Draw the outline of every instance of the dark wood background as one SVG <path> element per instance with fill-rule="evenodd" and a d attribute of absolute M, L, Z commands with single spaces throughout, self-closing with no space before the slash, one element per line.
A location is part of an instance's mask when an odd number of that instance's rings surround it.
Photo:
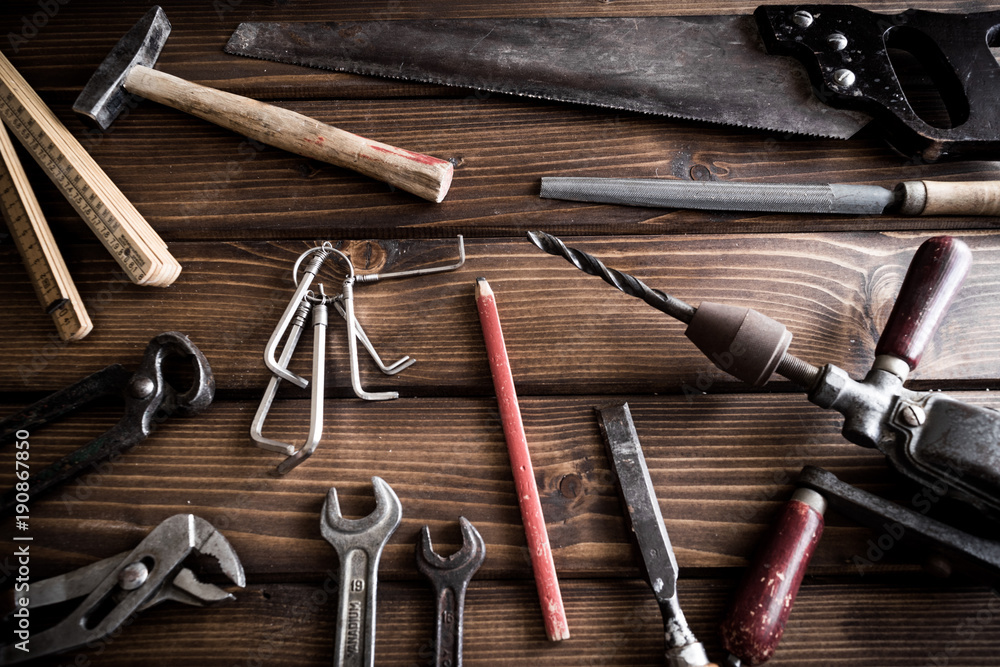
<path fill-rule="evenodd" d="M 170 603 L 142 613 L 117 636 L 45 663 L 85 665 L 325 665 L 331 661 L 337 555 L 319 534 L 319 513 L 327 489 L 337 487 L 347 516 L 371 511 L 370 477 L 383 476 L 402 498 L 404 520 L 385 550 L 380 573 L 377 663 L 429 665 L 433 615 L 432 593 L 415 568 L 413 552 L 420 526 L 429 525 L 439 553 L 459 547 L 458 516 L 468 517 L 487 540 L 487 559 L 467 594 L 464 658 L 468 664 L 662 665 L 662 622 L 625 527 L 593 409 L 612 402 L 629 401 L 681 569 L 680 602 L 698 638 L 721 660 L 718 626 L 742 571 L 804 464 L 821 465 L 865 489 L 901 500 L 912 495 L 878 454 L 844 442 L 837 415 L 817 409 L 783 380 L 754 391 L 721 374 L 684 338 L 682 325 L 531 246 L 523 232 L 541 228 L 694 305 L 704 300 L 754 307 L 791 328 L 794 353 L 816 364 L 832 362 L 863 377 L 912 253 L 925 238 L 944 231 L 962 237 L 974 251 L 972 271 L 910 385 L 947 390 L 969 401 L 991 405 L 999 381 L 1000 239 L 995 219 L 766 215 L 630 208 L 541 200 L 538 179 L 548 175 L 642 176 L 746 182 L 845 182 L 891 186 L 904 179 L 980 180 L 1000 178 L 1000 162 L 921 164 L 900 158 L 874 139 L 842 141 L 793 137 L 306 69 L 228 56 L 221 49 L 239 21 L 747 13 L 755 6 L 742 2 L 548 0 L 523 2 L 164 0 L 173 31 L 157 66 L 168 73 L 288 107 L 360 135 L 455 161 L 455 182 L 445 202 L 433 205 L 356 174 L 274 149 L 252 150 L 244 138 L 156 104 L 144 102 L 104 134 L 91 134 L 71 113 L 72 100 L 111 47 L 148 6 L 111 0 L 7 0 L 0 9 L 0 47 L 168 243 L 185 270 L 171 288 L 140 288 L 122 280 L 113 261 L 30 158 L 28 172 L 96 326 L 83 342 L 62 345 L 38 304 L 12 243 L 0 242 L 0 414 L 6 414 L 113 362 L 135 369 L 149 339 L 173 329 L 189 335 L 211 361 L 218 386 L 216 401 L 202 416 L 172 418 L 120 461 L 33 504 L 30 524 L 33 581 L 130 549 L 156 524 L 175 513 L 194 512 L 219 528 L 237 549 L 249 581 L 235 602 L 201 610 Z M 900 545 L 877 549 L 878 534 L 832 513 L 773 665 L 1000 665 L 1000 594 L 983 582 L 935 580 L 921 572 L 922 554 Z M 457 233 L 467 237 L 468 262 L 459 272 L 358 288 L 358 315 L 385 359 L 411 354 L 418 364 L 390 379 L 362 359 L 364 386 L 401 392 L 399 401 L 366 404 L 351 394 L 343 327 L 331 320 L 325 429 L 317 454 L 284 479 L 271 474 L 281 457 L 251 445 L 248 428 L 267 379 L 261 351 L 291 293 L 290 268 L 297 254 L 323 240 L 341 242 L 363 272 L 428 266 L 452 257 Z M 546 642 L 473 297 L 474 277 L 487 276 L 497 296 L 572 636 L 560 644 Z M 89 441 L 117 420 L 116 405 L 103 405 L 31 434 L 31 465 L 38 467 Z M 266 429 L 277 438 L 303 439 L 309 412 L 308 393 L 285 386 Z M 998 9 L 998 4 L 968 1 L 921 2 L 921 8 L 955 11 Z M 2 449 L 1 486 L 13 484 L 13 449 Z M 1 576 L 11 586 L 14 542 L 5 542 Z M 872 2 L 876 11 L 902 11 L 905 2 Z M 12 520 L 3 520 L 4 540 L 16 532 Z"/>

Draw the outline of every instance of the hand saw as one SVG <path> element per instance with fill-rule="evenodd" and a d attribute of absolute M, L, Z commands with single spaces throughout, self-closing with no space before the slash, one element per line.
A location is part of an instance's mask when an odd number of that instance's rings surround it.
<path fill-rule="evenodd" d="M 912 10 L 885 16 L 851 5 L 760 6 L 751 16 L 531 19 L 415 20 L 324 23 L 242 23 L 224 48 L 229 53 L 334 70 L 463 87 L 795 134 L 849 138 L 875 118 L 877 133 L 899 152 L 928 161 L 958 157 L 993 157 L 1000 155 L 1000 105 L 996 104 L 1000 81 L 1000 65 L 991 47 L 1000 47 L 1000 11 L 961 15 Z M 936 117 L 912 105 L 929 89 L 945 112 Z M 917 83 L 897 77 L 897 69 L 910 54 Z"/>

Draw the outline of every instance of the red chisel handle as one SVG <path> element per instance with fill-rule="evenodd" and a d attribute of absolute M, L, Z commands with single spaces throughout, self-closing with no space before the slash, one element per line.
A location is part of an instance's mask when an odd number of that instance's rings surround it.
<path fill-rule="evenodd" d="M 801 488 L 796 491 L 779 516 L 767 541 L 748 570 L 722 625 L 722 637 L 724 646 L 729 653 L 747 665 L 759 665 L 771 658 L 776 650 L 807 566 L 822 533 L 826 503 L 821 495 L 809 489 Z M 730 659 L 730 664 L 741 664 Z"/>
<path fill-rule="evenodd" d="M 971 266 L 971 252 L 965 243 L 952 237 L 942 236 L 929 239 L 919 247 L 911 262 L 894 306 L 876 348 L 876 357 L 887 355 L 905 362 L 909 370 L 915 369 L 925 348 L 942 320 Z M 877 360 L 876 365 L 890 371 L 891 361 Z M 900 368 L 900 375 L 905 379 L 906 369 Z"/>

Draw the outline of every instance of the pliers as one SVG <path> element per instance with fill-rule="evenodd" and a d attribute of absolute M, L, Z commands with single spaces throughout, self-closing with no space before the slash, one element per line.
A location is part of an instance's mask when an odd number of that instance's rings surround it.
<path fill-rule="evenodd" d="M 139 369 L 133 374 L 118 364 L 111 365 L 59 391 L 0 422 L 0 443 L 14 439 L 17 432 L 52 422 L 100 397 L 118 394 L 125 396 L 125 411 L 118 423 L 102 435 L 28 479 L 27 493 L 29 500 L 59 484 L 77 476 L 87 468 L 127 450 L 147 437 L 159 423 L 172 414 L 193 415 L 209 406 L 214 398 L 215 384 L 209 363 L 199 349 L 185 335 L 175 332 L 167 332 L 157 336 L 150 341 Z M 193 368 L 193 383 L 185 392 L 179 392 L 164 379 L 163 364 L 170 357 L 189 359 Z M 24 500 L 22 487 L 20 494 L 15 487 L 3 495 L 2 510 L 5 514 Z"/>
<path fill-rule="evenodd" d="M 190 514 L 179 514 L 162 521 L 132 551 L 116 555 L 66 574 L 31 584 L 27 596 L 29 609 L 65 602 L 82 596 L 86 597 L 76 610 L 56 625 L 41 632 L 31 632 L 29 653 L 14 644 L 0 647 L 0 664 L 8 665 L 69 650 L 101 639 L 114 632 L 136 613 L 169 599 L 195 606 L 233 599 L 232 595 L 217 586 L 199 581 L 191 570 L 182 565 L 193 552 L 214 557 L 223 573 L 240 588 L 246 586 L 244 571 L 232 546 L 209 522 Z M 17 607 L 16 616 L 23 607 Z"/>

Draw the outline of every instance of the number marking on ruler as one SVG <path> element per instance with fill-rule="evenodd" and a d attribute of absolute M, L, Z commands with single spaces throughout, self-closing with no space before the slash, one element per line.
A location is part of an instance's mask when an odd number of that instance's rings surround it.
<path fill-rule="evenodd" d="M 134 283 L 164 286 L 171 284 L 180 273 L 181 267 L 149 224 L 114 184 L 80 144 L 4 56 L 0 52 L 0 117 L 30 152 L 54 183 L 114 257 Z"/>
<path fill-rule="evenodd" d="M 115 256 L 135 282 L 143 282 L 149 267 L 149 260 L 133 250 L 124 235 L 117 234 L 122 227 L 112 212 L 107 209 L 89 186 L 44 132 L 33 120 L 6 85 L 0 82 L 0 114 L 7 125 L 33 154 L 68 200 Z"/>
<path fill-rule="evenodd" d="M 0 125 L 0 210 L 21 256 L 39 301 L 53 320 L 62 340 L 79 340 L 92 330 L 92 323 L 56 245 L 51 232 L 31 189 L 6 130 Z"/>

